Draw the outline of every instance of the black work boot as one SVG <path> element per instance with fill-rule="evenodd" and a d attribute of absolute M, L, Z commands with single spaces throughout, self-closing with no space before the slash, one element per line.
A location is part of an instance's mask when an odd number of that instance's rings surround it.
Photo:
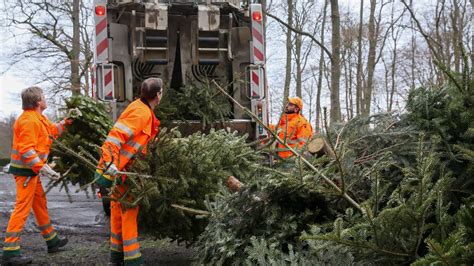
<path fill-rule="evenodd" d="M 123 252 L 122 252 L 111 250 L 110 257 L 108 265 L 111 266 L 123 266 L 124 264 L 124 256 Z"/>
<path fill-rule="evenodd" d="M 60 248 L 63 247 L 68 243 L 68 239 L 66 238 L 59 238 L 59 240 L 57 244 L 55 246 L 51 247 L 48 248 L 48 253 L 53 253 L 62 251 L 65 250 Z"/>
<path fill-rule="evenodd" d="M 16 255 L 18 256 L 14 256 L 7 258 L 3 258 L 2 266 L 3 265 L 24 265 L 31 264 L 32 262 L 32 258 L 30 257 L 25 256 L 21 255 Z"/>

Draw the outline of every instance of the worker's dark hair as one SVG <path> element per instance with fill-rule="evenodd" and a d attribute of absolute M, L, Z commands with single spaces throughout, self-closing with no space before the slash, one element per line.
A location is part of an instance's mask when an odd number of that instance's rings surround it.
<path fill-rule="evenodd" d="M 163 83 L 163 81 L 159 78 L 148 78 L 142 82 L 140 94 L 140 99 L 150 101 L 156 98 L 158 92 L 162 91 Z"/>
<path fill-rule="evenodd" d="M 36 108 L 39 104 L 39 103 L 42 99 L 43 94 L 43 90 L 39 87 L 35 86 L 33 86 L 23 90 L 21 93 L 22 105 L 22 109 L 24 110 L 28 110 Z"/>

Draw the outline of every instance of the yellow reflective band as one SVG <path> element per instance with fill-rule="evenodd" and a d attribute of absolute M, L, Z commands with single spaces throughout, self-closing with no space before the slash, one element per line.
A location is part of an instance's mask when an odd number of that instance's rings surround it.
<path fill-rule="evenodd" d="M 47 241 L 52 240 L 53 238 L 57 236 L 56 232 L 52 232 L 54 233 L 52 234 L 51 233 L 46 235 L 44 236 L 43 236 L 46 242 Z M 52 235 L 50 236 L 49 236 L 50 234 Z"/>
<path fill-rule="evenodd" d="M 20 246 L 15 246 L 17 247 L 3 247 L 3 250 L 8 251 L 13 251 L 21 249 L 20 248 Z"/>
<path fill-rule="evenodd" d="M 130 260 L 135 259 L 141 257 L 141 253 L 139 251 L 138 254 L 131 256 L 124 256 L 124 260 Z"/>
<path fill-rule="evenodd" d="M 114 181 L 115 178 L 109 175 L 103 173 L 103 171 L 99 169 L 96 169 L 96 172 L 100 175 L 106 179 L 111 180 L 109 181 Z"/>
<path fill-rule="evenodd" d="M 13 163 L 13 161 L 9 164 L 12 166 L 18 168 L 27 169 L 31 169 L 30 167 L 26 165 Z M 15 162 L 17 162 L 16 160 Z"/>
<path fill-rule="evenodd" d="M 140 248 L 136 248 L 136 249 L 129 251 L 124 251 L 124 257 L 127 258 L 135 258 L 140 256 L 141 255 L 140 250 Z"/>

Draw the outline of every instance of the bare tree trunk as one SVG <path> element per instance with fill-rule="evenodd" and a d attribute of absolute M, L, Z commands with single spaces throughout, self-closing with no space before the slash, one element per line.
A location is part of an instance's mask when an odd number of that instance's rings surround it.
<path fill-rule="evenodd" d="M 461 49 L 460 45 L 459 45 L 462 40 L 462 34 L 460 34 L 460 27 L 462 27 L 462 23 L 459 23 L 460 19 L 459 3 L 456 1 L 452 1 L 453 6 L 453 10 L 451 15 L 452 31 L 452 37 L 454 57 L 454 68 L 456 72 L 460 72 L 461 56 Z"/>
<path fill-rule="evenodd" d="M 287 27 L 286 38 L 286 64 L 285 81 L 284 85 L 283 104 L 283 108 L 285 108 L 285 106 L 288 96 L 289 98 L 289 93 L 291 81 L 292 57 L 292 31 L 288 28 Z M 287 0 L 288 10 L 288 19 L 287 21 L 288 25 L 293 26 L 293 1 L 291 0 Z"/>
<path fill-rule="evenodd" d="M 360 9 L 359 31 L 358 32 L 358 41 L 357 62 L 356 83 L 356 115 L 360 115 L 361 111 L 362 93 L 362 44 L 363 22 L 363 8 L 364 0 L 361 0 Z"/>
<path fill-rule="evenodd" d="M 446 17 L 445 6 L 445 0 L 438 0 L 435 19 L 436 21 L 435 25 L 436 35 L 437 39 L 435 40 L 440 44 L 444 44 L 445 49 L 441 49 L 443 48 L 438 46 L 436 52 L 435 50 L 431 51 L 433 54 L 432 58 L 436 58 L 436 54 L 438 54 L 441 62 L 446 66 L 449 71 L 451 68 L 452 57 L 450 56 L 451 52 L 451 38 L 447 38 L 448 32 L 448 21 Z M 444 75 L 442 71 L 436 68 L 436 72 L 438 77 L 438 84 L 440 85 L 444 83 Z M 443 29 L 443 33 L 441 35 L 440 30 Z"/>
<path fill-rule="evenodd" d="M 350 58 L 349 67 L 349 97 L 349 119 L 352 119 L 354 116 L 353 96 L 353 82 L 352 63 L 352 56 L 348 58 Z M 352 53 L 352 48 L 351 51 Z"/>
<path fill-rule="evenodd" d="M 322 47 L 322 45 L 320 51 L 319 66 L 319 70 L 317 84 L 316 110 L 316 114 L 315 129 L 319 128 L 321 119 L 321 98 L 322 84 L 323 78 L 324 56 L 324 51 Z M 325 29 L 327 13 L 327 10 L 328 0 L 325 0 L 324 8 L 323 13 L 323 18 L 321 28 L 321 37 L 320 42 L 324 44 Z"/>
<path fill-rule="evenodd" d="M 377 39 L 377 35 L 375 31 L 375 14 L 376 0 L 370 0 L 370 11 L 368 27 L 368 36 L 369 46 L 367 66 L 367 85 L 363 91 L 363 99 L 361 111 L 361 115 L 368 116 L 370 113 L 370 109 L 372 97 L 373 85 L 373 79 L 375 70 L 376 50 Z"/>
<path fill-rule="evenodd" d="M 350 109 L 349 102 L 349 96 L 350 86 L 349 82 L 350 64 L 350 51 L 346 44 L 346 42 L 351 42 L 351 40 L 345 40 L 344 43 L 342 53 L 342 64 L 344 71 L 344 78 L 345 96 L 344 94 L 346 106 L 345 110 L 347 119 L 350 119 L 350 114 L 349 107 Z"/>
<path fill-rule="evenodd" d="M 474 68 L 474 30 L 471 30 L 471 50 L 471 73 Z M 470 18 L 471 20 L 474 19 L 474 0 L 470 0 L 471 6 L 471 16 Z M 472 28 L 472 25 L 471 26 Z"/>
<path fill-rule="evenodd" d="M 295 39 L 295 49 L 296 73 L 296 81 L 295 79 L 296 87 L 296 96 L 302 98 L 302 47 L 302 35 L 300 34 L 296 34 Z M 301 30 L 301 27 L 297 29 Z"/>
<path fill-rule="evenodd" d="M 389 69 L 386 61 L 383 56 L 381 59 L 384 67 L 384 90 L 386 94 L 385 93 L 386 108 L 388 112 L 390 107 L 389 104 L 389 94 L 390 96 L 389 88 L 389 84 L 388 86 L 389 80 Z"/>
<path fill-rule="evenodd" d="M 411 34 L 412 32 L 411 39 L 411 50 L 410 48 L 411 54 L 411 79 L 411 88 L 414 89 L 416 85 L 415 80 L 415 69 L 416 65 L 415 64 L 416 56 L 416 52 L 417 46 L 416 48 L 415 30 L 415 26 L 413 20 L 410 20 Z M 413 3 L 413 0 L 410 0 L 409 6 L 412 7 Z"/>
<path fill-rule="evenodd" d="M 331 42 L 332 46 L 332 57 L 333 59 L 331 63 L 331 85 L 330 100 L 331 104 L 330 113 L 330 122 L 337 122 L 341 120 L 341 116 L 340 101 L 339 97 L 340 93 L 340 77 L 341 73 L 340 64 L 340 45 L 341 41 L 340 34 L 340 18 L 338 0 L 331 0 L 331 11 L 332 33 L 332 38 Z"/>
<path fill-rule="evenodd" d="M 81 85 L 80 80 L 80 66 L 79 68 L 80 63 L 79 59 L 80 51 L 80 20 L 79 22 L 80 16 L 80 0 L 73 0 L 72 16 L 73 32 L 72 40 L 71 63 L 71 89 L 74 94 L 80 94 Z"/>
<path fill-rule="evenodd" d="M 397 62 L 398 58 L 397 57 L 398 53 L 397 48 L 397 42 L 398 42 L 395 38 L 394 42 L 394 46 L 392 55 L 391 70 L 391 85 L 389 102 L 388 109 L 387 111 L 391 111 L 393 107 L 393 100 L 396 89 L 396 85 L 395 78 L 396 80 Z"/>

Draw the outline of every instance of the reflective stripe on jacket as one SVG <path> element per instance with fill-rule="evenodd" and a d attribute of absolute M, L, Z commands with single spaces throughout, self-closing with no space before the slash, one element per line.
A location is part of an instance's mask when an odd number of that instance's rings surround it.
<path fill-rule="evenodd" d="M 112 162 L 117 166 L 118 170 L 122 170 L 133 157 L 139 152 L 146 153 L 146 146 L 149 141 L 155 137 L 158 132 L 158 127 L 160 123 L 149 106 L 139 99 L 131 103 L 120 116 L 109 133 L 101 149 L 102 155 L 96 173 L 97 183 L 102 186 L 108 187 L 112 185 L 114 177 L 108 175 L 104 175 L 102 169 L 104 169 Z"/>
<path fill-rule="evenodd" d="M 313 131 L 310 123 L 300 114 L 295 113 L 293 114 L 285 114 L 281 119 L 277 128 L 278 132 L 278 136 L 287 143 L 290 147 L 299 149 L 304 146 L 307 141 L 312 137 Z M 286 148 L 283 144 L 279 143 L 277 145 L 278 156 L 282 158 L 288 158 L 294 154 Z"/>
<path fill-rule="evenodd" d="M 51 137 L 56 138 L 65 130 L 65 120 L 53 124 L 43 115 L 33 110 L 25 110 L 16 121 L 13 128 L 13 142 L 11 154 L 11 159 L 9 173 L 19 176 L 35 176 L 46 162 L 49 154 L 52 141 Z"/>

